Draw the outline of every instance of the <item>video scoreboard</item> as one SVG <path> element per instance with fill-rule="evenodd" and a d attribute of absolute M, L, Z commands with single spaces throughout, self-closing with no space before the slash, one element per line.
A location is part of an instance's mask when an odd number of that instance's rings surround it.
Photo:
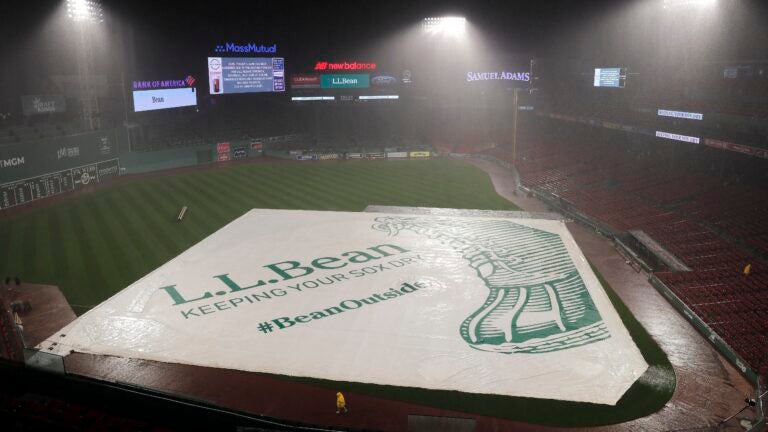
<path fill-rule="evenodd" d="M 243 57 L 208 57 L 208 66 L 209 90 L 211 95 L 263 92 L 285 92 L 285 71 L 284 58 L 279 57 L 265 58 Z"/>
<path fill-rule="evenodd" d="M 615 67 L 613 68 L 595 68 L 594 73 L 594 78 L 593 83 L 595 87 L 624 88 L 626 84 L 627 72 L 627 68 L 621 68 Z"/>
<path fill-rule="evenodd" d="M 365 61 L 331 61 L 321 60 L 315 62 L 311 70 L 307 69 L 303 72 L 291 74 L 289 80 L 292 100 L 296 102 L 319 101 L 362 102 L 383 100 L 387 101 L 398 100 L 403 90 L 411 81 L 410 71 L 406 70 L 397 74 L 388 71 L 375 62 Z"/>

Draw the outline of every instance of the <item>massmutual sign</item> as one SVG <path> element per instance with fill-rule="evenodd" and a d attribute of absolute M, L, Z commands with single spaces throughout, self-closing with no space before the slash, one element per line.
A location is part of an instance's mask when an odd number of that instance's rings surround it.
<path fill-rule="evenodd" d="M 214 52 L 219 53 L 243 53 L 248 54 L 252 53 L 259 54 L 268 53 L 272 54 L 277 53 L 277 44 L 266 44 L 268 45 L 253 43 L 244 43 L 240 44 L 231 42 L 226 42 L 215 46 Z"/>
<path fill-rule="evenodd" d="M 63 354 L 74 351 L 260 372 L 387 385 L 614 404 L 648 367 L 573 239 L 561 221 L 494 217 L 422 216 L 401 214 L 252 210 L 79 318 L 42 347 Z"/>

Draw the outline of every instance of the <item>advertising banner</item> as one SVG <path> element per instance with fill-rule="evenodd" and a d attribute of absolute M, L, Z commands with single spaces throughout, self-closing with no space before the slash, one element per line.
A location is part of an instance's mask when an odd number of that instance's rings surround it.
<path fill-rule="evenodd" d="M 219 162 L 223 162 L 230 161 L 231 159 L 231 157 L 229 153 L 219 153 L 217 156 L 217 161 Z"/>
<path fill-rule="evenodd" d="M 322 160 L 336 160 L 342 158 L 340 157 L 342 156 L 337 153 L 324 153 L 319 155 L 319 159 Z"/>
<path fill-rule="evenodd" d="M 409 155 L 411 158 L 428 157 L 430 156 L 430 152 L 428 151 L 413 151 L 415 152 L 410 152 Z"/>
<path fill-rule="evenodd" d="M 321 76 L 321 88 L 368 88 L 370 84 L 369 74 L 325 74 Z"/>
<path fill-rule="evenodd" d="M 387 158 L 407 158 L 408 156 L 408 152 L 388 152 L 387 154 Z"/>
<path fill-rule="evenodd" d="M 363 154 L 361 153 L 347 153 L 347 159 L 359 159 L 363 158 Z"/>
<path fill-rule="evenodd" d="M 192 106 L 197 106 L 197 95 L 195 87 L 189 88 L 159 89 L 137 91 L 133 91 L 134 111 L 138 112 L 174 108 Z"/>
<path fill-rule="evenodd" d="M 768 150 L 760 148 L 744 145 L 724 141 L 707 138 L 704 140 L 704 144 L 710 147 L 736 152 L 752 156 L 768 159 Z"/>
<path fill-rule="evenodd" d="M 386 154 L 382 152 L 372 152 L 370 153 L 366 153 L 365 152 L 364 157 L 368 159 L 382 159 L 386 157 Z"/>
<path fill-rule="evenodd" d="M 482 216 L 450 216 L 274 210 L 257 209 L 247 213 L 61 329 L 37 348 L 60 356 L 78 352 L 348 382 L 573 401 L 612 405 L 649 368 L 563 221 Z"/>
<path fill-rule="evenodd" d="M 230 147 L 231 147 L 229 142 L 224 142 L 222 143 L 217 143 L 216 148 L 217 153 L 221 154 L 222 153 L 229 153 L 230 151 Z"/>
<path fill-rule="evenodd" d="M 292 89 L 320 88 L 321 84 L 320 75 L 314 74 L 295 74 L 290 76 L 290 84 Z"/>
<path fill-rule="evenodd" d="M 64 95 L 58 94 L 53 94 L 51 95 L 29 95 L 21 96 L 22 111 L 24 115 L 33 115 L 66 112 L 66 104 Z"/>
<path fill-rule="evenodd" d="M 107 129 L 82 134 L 28 141 L 18 144 L 0 146 L 0 183 L 8 182 L 59 171 L 115 158 L 118 154 L 117 137 L 116 131 Z"/>
<path fill-rule="evenodd" d="M 247 149 L 244 147 L 235 147 L 233 151 L 233 158 L 236 159 L 242 159 L 246 158 L 247 154 Z"/>

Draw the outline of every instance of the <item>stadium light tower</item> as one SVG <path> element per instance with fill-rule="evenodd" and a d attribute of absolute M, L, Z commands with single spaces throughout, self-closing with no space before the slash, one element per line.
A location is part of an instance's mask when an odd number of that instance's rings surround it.
<path fill-rule="evenodd" d="M 452 17 L 449 16 L 445 17 L 432 17 L 424 18 L 422 22 L 422 27 L 425 33 L 430 34 L 443 34 L 457 36 L 463 35 L 466 31 L 466 19 L 463 17 Z"/>
<path fill-rule="evenodd" d="M 67 16 L 75 22 L 77 37 L 77 63 L 80 86 L 81 116 L 86 130 L 95 130 L 100 128 L 100 111 L 97 94 L 94 84 L 94 75 L 93 40 L 94 34 L 91 30 L 92 25 L 102 23 L 104 19 L 103 9 L 99 0 L 66 0 Z"/>
<path fill-rule="evenodd" d="M 716 0 L 662 0 L 662 8 L 665 9 L 692 6 L 701 6 L 705 7 L 712 6 L 718 1 Z"/>
<path fill-rule="evenodd" d="M 67 14 L 69 18 L 77 22 L 82 21 L 99 22 L 103 22 L 103 9 L 99 1 L 93 0 L 66 0 L 67 8 Z"/>

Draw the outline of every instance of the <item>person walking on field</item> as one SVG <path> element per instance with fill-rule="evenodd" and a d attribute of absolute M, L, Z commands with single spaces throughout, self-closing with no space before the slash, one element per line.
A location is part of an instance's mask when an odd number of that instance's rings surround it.
<path fill-rule="evenodd" d="M 346 414 L 348 411 L 345 400 L 344 396 L 341 392 L 337 392 L 336 395 L 336 408 L 337 406 L 336 413 L 338 414 L 342 408 Z"/>

